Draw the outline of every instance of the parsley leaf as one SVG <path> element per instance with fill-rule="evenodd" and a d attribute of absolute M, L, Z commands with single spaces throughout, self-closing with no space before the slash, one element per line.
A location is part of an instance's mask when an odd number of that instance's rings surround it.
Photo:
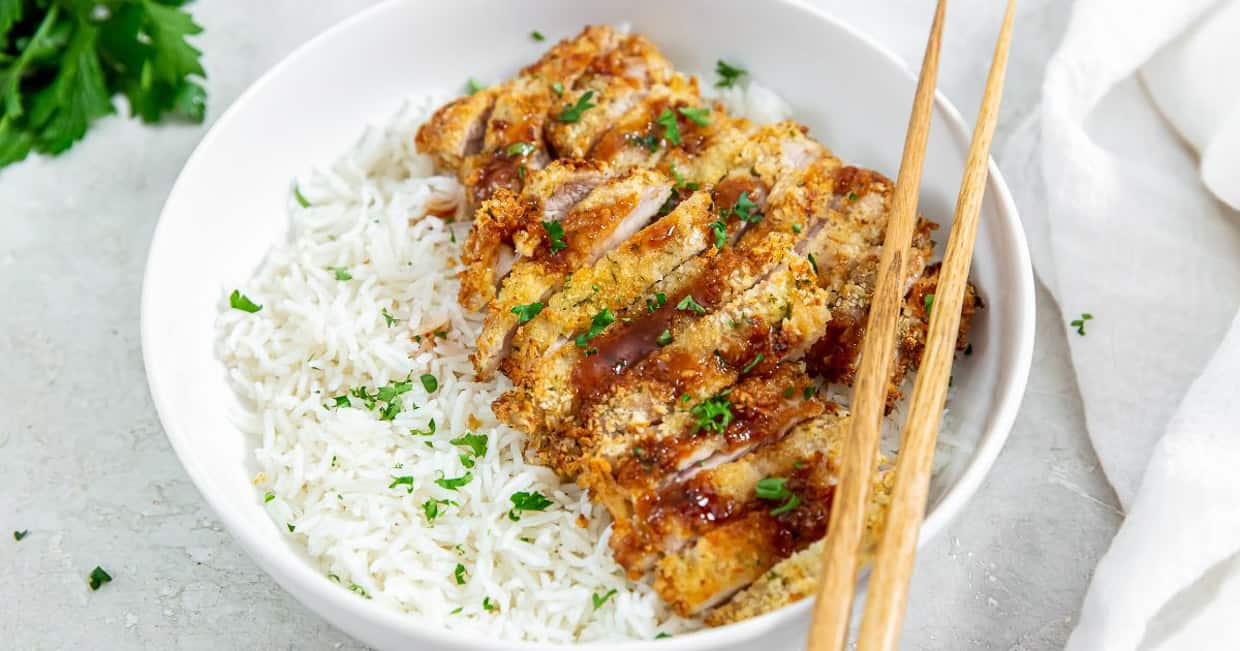
<path fill-rule="evenodd" d="M 1088 313 L 1082 313 L 1080 318 L 1077 319 L 1070 322 L 1070 326 L 1077 328 L 1078 335 L 1082 336 L 1086 336 L 1085 326 L 1086 322 L 1094 318 L 1092 314 Z"/>
<path fill-rule="evenodd" d="M 515 314 L 519 317 L 518 324 L 523 324 L 531 320 L 541 312 L 545 305 L 541 301 L 523 305 L 518 305 L 512 308 L 511 312 Z"/>
<path fill-rule="evenodd" d="M 593 317 L 591 325 L 588 331 L 577 335 L 574 339 L 575 343 L 578 347 L 585 348 L 588 346 L 588 342 L 599 335 L 610 325 L 616 321 L 615 316 L 609 308 L 604 308 Z"/>
<path fill-rule="evenodd" d="M 564 91 L 564 87 L 561 81 L 557 81 L 552 83 L 551 87 L 554 93 L 558 96 L 562 96 Z"/>
<path fill-rule="evenodd" d="M 723 394 L 717 394 L 710 397 L 691 408 L 690 412 L 697 420 L 694 427 L 694 432 L 704 429 L 718 433 L 723 433 L 732 421 L 734 416 L 731 408 L 731 404 Z"/>
<path fill-rule="evenodd" d="M 807 259 L 815 275 L 819 274 L 819 269 L 815 259 L 812 253 L 807 253 Z M 928 310 L 928 304 L 927 307 Z"/>
<path fill-rule="evenodd" d="M 563 227 L 558 221 L 543 221 L 542 225 L 549 239 L 551 252 L 555 253 L 567 247 L 567 243 L 565 241 Z"/>
<path fill-rule="evenodd" d="M 449 444 L 468 447 L 472 453 L 474 457 L 481 457 L 485 456 L 488 445 L 488 437 L 484 434 L 479 434 L 467 433 L 460 437 L 449 440 Z"/>
<path fill-rule="evenodd" d="M 717 249 L 723 249 L 727 241 L 727 225 L 722 221 L 717 220 L 710 223 L 709 226 L 712 230 L 714 234 L 714 244 Z"/>
<path fill-rule="evenodd" d="M 706 313 L 706 309 L 695 301 L 692 295 L 686 295 L 676 306 L 677 310 L 690 311 L 700 315 Z"/>
<path fill-rule="evenodd" d="M 935 294 L 931 293 L 924 294 L 924 308 L 927 319 L 931 317 L 933 304 L 934 302 Z"/>
<path fill-rule="evenodd" d="M 13 536 L 15 541 L 20 541 L 24 538 L 29 534 L 29 530 L 24 530 L 20 531 L 14 531 Z"/>
<path fill-rule="evenodd" d="M 539 31 L 536 30 L 531 32 L 530 37 L 535 41 L 540 42 L 545 40 L 545 36 Z"/>
<path fill-rule="evenodd" d="M 594 610 L 597 610 L 603 606 L 611 597 L 617 593 L 617 590 L 613 588 L 607 592 L 600 596 L 598 593 L 592 593 L 592 601 Z"/>
<path fill-rule="evenodd" d="M 365 588 L 355 583 L 353 583 L 349 586 L 349 590 L 360 595 L 365 598 L 370 599 L 371 597 Z"/>
<path fill-rule="evenodd" d="M 422 374 L 420 378 L 421 383 L 428 394 L 436 391 L 439 385 L 436 376 L 429 374 Z"/>
<path fill-rule="evenodd" d="M 534 144 L 527 142 L 517 142 L 510 145 L 506 149 L 507 155 L 511 157 L 520 156 L 524 157 L 533 152 L 536 148 Z"/>
<path fill-rule="evenodd" d="M 665 346 L 669 344 L 673 341 L 673 337 L 669 329 L 665 329 L 658 337 L 655 342 L 660 346 Z"/>
<path fill-rule="evenodd" d="M 100 566 L 96 566 L 90 573 L 88 579 L 88 585 L 92 591 L 96 591 L 103 585 L 112 581 L 113 577 Z"/>
<path fill-rule="evenodd" d="M 302 208 L 308 208 L 312 205 L 300 190 L 299 186 L 295 184 L 293 188 L 293 197 Z"/>
<path fill-rule="evenodd" d="M 482 90 L 486 88 L 486 87 L 478 82 L 478 81 L 471 77 L 467 79 L 466 85 L 467 91 L 469 95 L 473 95 Z"/>
<path fill-rule="evenodd" d="M 442 499 L 436 499 L 432 498 L 425 501 L 422 506 L 425 515 L 428 523 L 433 523 L 435 519 L 441 515 L 440 506 L 455 505 L 456 503 L 450 500 Z"/>
<path fill-rule="evenodd" d="M 588 90 L 578 98 L 575 104 L 571 105 L 565 105 L 559 115 L 557 120 L 567 123 L 578 123 L 584 111 L 597 106 L 589 101 L 594 95 L 594 90 Z"/>
<path fill-rule="evenodd" d="M 414 489 L 414 476 L 393 476 L 393 482 L 387 487 L 390 489 L 395 488 L 402 485 L 407 487 L 407 493 L 412 493 Z"/>
<path fill-rule="evenodd" d="M 449 478 L 443 477 L 435 479 L 434 483 L 445 489 L 452 490 L 456 490 L 468 484 L 472 481 L 473 477 L 472 473 L 467 472 L 463 475 L 455 478 Z"/>
<path fill-rule="evenodd" d="M 518 521 L 522 511 L 543 511 L 554 502 L 539 492 L 529 492 L 519 491 L 512 494 L 510 498 L 513 504 L 513 508 L 509 511 L 508 516 L 511 521 Z"/>
<path fill-rule="evenodd" d="M 235 289 L 231 294 L 229 298 L 230 307 L 239 310 L 250 313 L 254 313 L 260 311 L 263 306 L 256 304 L 249 298 Z"/>
<path fill-rule="evenodd" d="M 681 145 L 681 138 L 677 118 L 670 108 L 664 108 L 662 112 L 656 117 L 656 123 L 664 127 L 664 139 L 675 145 Z"/>
<path fill-rule="evenodd" d="M 694 191 L 700 187 L 697 182 L 686 182 L 683 176 L 678 171 L 676 168 L 675 163 L 670 163 L 670 170 L 675 182 L 675 188 L 679 191 L 683 190 Z"/>
<path fill-rule="evenodd" d="M 734 215 L 741 221 L 752 223 L 760 222 L 763 216 L 759 213 L 755 212 L 757 205 L 751 200 L 747 191 L 741 193 L 732 207 L 728 211 L 724 213 L 724 217 L 730 215 Z"/>
<path fill-rule="evenodd" d="M 755 495 L 760 499 L 772 501 L 785 500 L 783 504 L 770 512 L 774 517 L 795 509 L 801 502 L 801 498 L 790 491 L 786 486 L 787 478 L 777 477 L 768 477 L 758 481 L 755 487 Z"/>
<path fill-rule="evenodd" d="M 733 87 L 740 77 L 748 74 L 747 70 L 729 64 L 722 60 L 717 60 L 716 71 L 720 78 L 715 85 L 717 87 L 722 87 L 726 88 Z"/>
<path fill-rule="evenodd" d="M 271 491 L 267 491 L 264 496 L 264 503 L 272 502 L 277 496 Z"/>
<path fill-rule="evenodd" d="M 388 328 L 393 327 L 399 320 L 389 313 L 388 309 L 385 307 L 381 309 L 381 314 Z"/>
<path fill-rule="evenodd" d="M 700 126 L 708 126 L 711 122 L 710 116 L 711 110 L 708 108 L 679 107 L 678 112 L 695 123 Z"/>
<path fill-rule="evenodd" d="M 466 581 L 465 579 L 466 569 L 463 564 L 457 563 L 453 571 L 454 578 L 457 585 L 465 585 Z"/>
<path fill-rule="evenodd" d="M 436 424 L 433 418 L 429 420 L 427 429 L 423 430 L 415 429 L 410 428 L 410 434 L 416 436 L 432 436 L 436 431 Z"/>
<path fill-rule="evenodd" d="M 347 281 L 352 279 L 353 277 L 345 267 L 335 267 L 331 269 L 334 273 L 334 276 L 337 281 Z"/>
<path fill-rule="evenodd" d="M 654 298 L 646 298 L 646 305 L 648 312 L 654 313 L 659 308 L 666 304 L 666 294 L 661 292 L 655 294 Z"/>
<path fill-rule="evenodd" d="M 743 375 L 748 373 L 758 364 L 764 359 L 764 354 L 759 353 L 748 363 L 742 368 L 740 373 Z"/>
<path fill-rule="evenodd" d="M 489 612 L 493 611 L 498 607 L 490 600 L 489 596 L 484 597 L 482 605 L 483 609 Z"/>

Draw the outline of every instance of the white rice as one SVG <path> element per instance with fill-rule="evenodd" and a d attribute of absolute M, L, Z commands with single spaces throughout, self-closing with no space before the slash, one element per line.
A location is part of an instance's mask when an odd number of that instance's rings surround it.
<path fill-rule="evenodd" d="M 468 220 L 423 219 L 429 208 L 461 204 L 464 190 L 453 177 L 435 176 L 431 161 L 413 150 L 413 133 L 438 103 L 437 98 L 414 97 L 383 126 L 366 129 L 356 145 L 329 168 L 310 173 L 296 187 L 312 207 L 302 207 L 289 192 L 290 235 L 272 250 L 241 291 L 263 308 L 252 314 L 229 308 L 226 288 L 218 322 L 218 352 L 247 411 L 240 424 L 256 440 L 257 496 L 279 528 L 287 527 L 328 579 L 393 609 L 457 630 L 472 630 L 494 637 L 544 642 L 647 639 L 697 628 L 700 623 L 675 617 L 646 583 L 629 581 L 607 548 L 609 517 L 573 484 L 562 484 L 551 470 L 524 461 L 522 434 L 496 421 L 489 406 L 507 387 L 506 383 L 477 383 L 468 356 L 482 321 L 457 305 L 457 257 L 469 227 Z M 775 94 L 750 83 L 749 90 L 730 88 L 717 97 L 733 113 L 764 122 L 788 117 L 788 106 Z M 400 397 L 402 411 L 388 422 L 353 397 L 350 407 L 334 407 L 334 398 L 362 385 L 369 391 L 411 377 L 413 388 Z M 538 491 L 555 502 L 549 508 L 509 518 L 512 494 Z M 466 468 L 465 446 L 449 443 L 469 431 L 487 436 L 486 454 Z M 473 479 L 455 491 L 433 481 L 468 475 Z M 428 523 L 425 501 L 440 500 L 440 515 Z M 425 373 L 437 379 L 438 389 L 429 393 L 419 379 Z M 433 419 L 438 431 L 429 436 L 410 433 L 427 429 Z M 616 592 L 597 609 L 593 598 Z M 413 486 L 392 482 L 412 476 Z M 352 278 L 338 281 L 336 268 Z"/>

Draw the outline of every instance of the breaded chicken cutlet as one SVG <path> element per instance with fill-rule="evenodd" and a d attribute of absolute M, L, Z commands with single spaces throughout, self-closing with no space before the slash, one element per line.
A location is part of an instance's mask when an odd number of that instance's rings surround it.
<path fill-rule="evenodd" d="M 482 380 L 503 372 L 514 384 L 492 407 L 500 420 L 527 433 L 529 454 L 581 485 L 615 518 L 610 544 L 617 560 L 633 578 L 652 575 L 655 589 L 680 614 L 726 624 L 810 594 L 815 566 L 803 552 L 825 535 L 848 411 L 818 393 L 828 384 L 852 384 L 894 187 L 878 172 L 846 165 L 793 120 L 758 126 L 702 98 L 696 78 L 680 75 L 648 39 L 595 25 L 557 45 L 513 79 L 446 104 L 417 132 L 416 145 L 464 183 L 474 222 L 462 254 L 460 303 L 487 316 L 472 359 Z M 899 385 L 920 359 L 937 272 L 931 258 L 933 223 L 921 219 L 914 236 L 889 397 L 899 399 Z M 965 347 L 971 316 L 982 304 L 971 286 L 966 297 L 957 347 Z M 876 476 L 870 536 L 878 533 L 888 481 Z"/>

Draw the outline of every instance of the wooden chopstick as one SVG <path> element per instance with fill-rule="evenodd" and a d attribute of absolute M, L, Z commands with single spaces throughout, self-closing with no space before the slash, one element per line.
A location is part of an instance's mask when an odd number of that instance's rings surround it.
<path fill-rule="evenodd" d="M 1009 0 L 995 49 L 958 196 L 954 220 L 932 303 L 927 340 L 903 429 L 886 526 L 876 554 L 858 640 L 858 649 L 865 651 L 892 651 L 897 647 L 907 600 L 908 582 L 914 567 L 917 540 L 925 508 L 937 435 L 948 389 L 962 308 L 988 173 L 989 151 L 998 117 L 1013 23 L 1014 0 Z"/>
<path fill-rule="evenodd" d="M 829 651 L 842 649 L 847 639 L 870 484 L 875 469 L 876 453 L 887 397 L 897 320 L 903 299 L 906 265 L 916 220 L 916 208 L 935 91 L 942 29 L 946 0 L 938 1 L 926 48 L 894 192 L 863 343 L 859 370 L 852 394 L 850 434 L 844 448 L 840 481 L 835 490 L 824 548 L 824 560 L 808 641 L 810 651 Z"/>

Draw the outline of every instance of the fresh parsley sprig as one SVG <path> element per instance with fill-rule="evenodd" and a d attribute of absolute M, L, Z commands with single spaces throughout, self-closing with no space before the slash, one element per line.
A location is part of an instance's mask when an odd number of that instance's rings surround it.
<path fill-rule="evenodd" d="M 201 64 L 201 53 L 187 39 L 203 31 L 178 0 L 111 0 L 107 2 L 80 2 L 69 0 L 0 0 L 0 168 L 22 160 L 32 152 L 59 155 L 81 139 L 94 121 L 115 112 L 113 97 L 119 93 L 127 97 L 130 115 L 150 124 L 171 116 L 200 124 L 205 116 L 206 92 L 199 82 L 207 76 Z"/>

